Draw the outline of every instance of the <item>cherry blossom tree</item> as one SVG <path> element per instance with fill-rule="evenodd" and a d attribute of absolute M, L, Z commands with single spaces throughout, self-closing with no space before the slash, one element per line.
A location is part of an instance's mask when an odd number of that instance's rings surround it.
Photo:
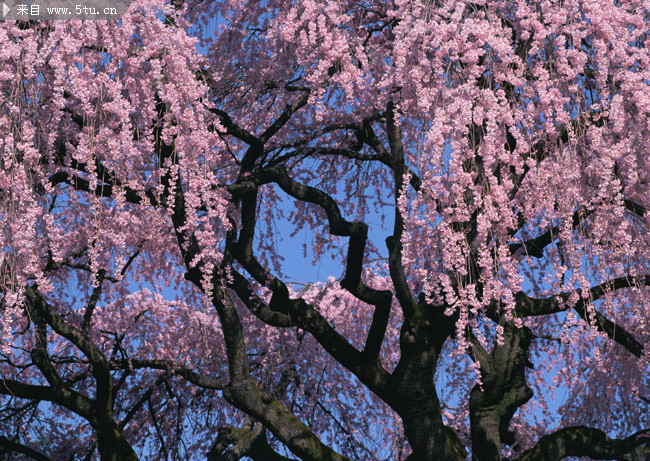
<path fill-rule="evenodd" d="M 342 460 L 563 459 L 648 459 L 650 435 L 650 152 L 650 11 L 642 0 L 585 0 L 199 1 L 135 0 L 120 21 L 4 21 L 0 26 L 0 211 L 3 247 L 0 259 L 0 448 L 7 459 L 77 459 Z M 321 281 L 305 279 L 296 267 L 331 259 L 337 269 Z M 281 239 L 295 246 L 294 235 L 305 244 L 282 252 Z"/>

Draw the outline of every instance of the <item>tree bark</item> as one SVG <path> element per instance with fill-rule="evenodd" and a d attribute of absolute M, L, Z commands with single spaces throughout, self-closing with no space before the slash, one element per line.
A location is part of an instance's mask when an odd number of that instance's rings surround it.
<path fill-rule="evenodd" d="M 414 452 L 407 458 L 412 461 L 465 460 L 465 450 L 459 438 L 452 429 L 444 425 L 440 403 L 434 383 L 434 378 L 438 356 L 446 339 L 452 330 L 453 320 L 443 314 L 439 307 L 419 303 L 406 310 L 405 319 L 400 335 L 400 345 L 402 356 L 391 378 L 391 394 L 382 396 L 401 417 L 407 439 Z"/>
<path fill-rule="evenodd" d="M 516 328 L 513 322 L 505 322 L 503 344 L 495 346 L 493 352 L 488 354 L 476 339 L 472 337 L 472 352 L 474 359 L 480 363 L 482 386 L 475 385 L 470 394 L 470 425 L 473 459 L 477 461 L 501 460 L 502 443 L 514 444 L 514 434 L 508 430 L 510 422 L 516 410 L 533 396 L 533 392 L 526 382 L 526 367 L 529 366 L 528 355 L 532 335 L 528 327 Z"/>
<path fill-rule="evenodd" d="M 417 399 L 412 400 L 407 410 L 401 413 L 406 437 L 413 450 L 412 454 L 406 459 L 410 461 L 466 460 L 465 450 L 458 437 L 452 429 L 444 425 L 440 412 L 440 405 L 434 393 L 435 398 Z"/>
<path fill-rule="evenodd" d="M 102 461 L 137 461 L 139 458 L 118 427 L 114 420 L 111 424 L 107 422 L 97 427 L 98 443 L 98 450 Z"/>

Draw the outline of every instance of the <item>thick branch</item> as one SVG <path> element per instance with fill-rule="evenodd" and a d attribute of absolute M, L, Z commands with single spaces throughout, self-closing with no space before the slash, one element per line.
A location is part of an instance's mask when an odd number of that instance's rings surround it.
<path fill-rule="evenodd" d="M 389 254 L 389 268 L 392 282 L 395 288 L 397 297 L 406 317 L 413 315 L 416 303 L 408 284 L 402 264 L 402 247 L 401 240 L 404 227 L 404 222 L 400 208 L 401 195 L 405 193 L 403 189 L 403 183 L 406 170 L 401 128 L 397 113 L 392 101 L 389 101 L 387 108 L 386 124 L 390 151 L 390 165 L 394 173 L 395 183 L 394 195 L 395 199 L 394 210 L 395 214 L 393 234 L 386 239 L 386 244 Z"/>
<path fill-rule="evenodd" d="M 90 328 L 93 313 L 97 303 L 102 293 L 102 289 L 104 280 L 106 275 L 106 271 L 104 269 L 100 269 L 96 277 L 97 279 L 97 286 L 93 290 L 90 297 L 85 309 L 82 328 L 82 333 L 87 334 Z"/>
<path fill-rule="evenodd" d="M 306 303 L 302 298 L 290 300 L 286 284 L 274 277 L 269 284 L 273 293 L 270 306 L 252 311 L 259 317 L 272 315 L 271 312 L 280 312 L 291 320 L 291 324 L 307 331 L 320 343 L 329 354 L 357 376 L 376 393 L 383 393 L 386 389 L 388 374 L 378 362 L 368 360 L 366 355 L 355 348 L 329 324 L 313 305 Z M 239 253 L 236 255 L 244 267 L 253 274 L 262 268 L 254 258 L 246 257 Z"/>
<path fill-rule="evenodd" d="M 587 305 L 618 289 L 641 286 L 650 286 L 650 275 L 640 275 L 642 276 L 621 277 L 602 283 L 591 288 L 585 298 L 582 294 L 582 290 L 577 290 L 580 300 L 572 306 L 566 305 L 571 293 L 565 292 L 553 297 L 542 299 L 531 298 L 522 292 L 516 294 L 517 305 L 516 312 L 521 317 L 553 314 L 572 308 L 584 319 L 588 319 Z M 639 358 L 643 352 L 644 347 L 634 336 L 599 312 L 594 310 L 596 318 L 596 328 L 618 343 Z"/>
<path fill-rule="evenodd" d="M 2 447 L 2 450 L 0 450 L 0 455 L 11 453 L 20 453 L 26 456 L 31 459 L 39 461 L 50 461 L 50 458 L 36 450 L 20 443 L 12 440 L 4 436 L 0 436 L 0 447 Z"/>
<path fill-rule="evenodd" d="M 259 141 L 257 137 L 245 130 L 235 123 L 232 119 L 226 112 L 218 108 L 214 108 L 210 111 L 219 117 L 221 124 L 227 129 L 226 133 L 232 135 L 250 145 L 253 145 L 259 143 Z"/>
<path fill-rule="evenodd" d="M 53 186 L 64 183 L 72 187 L 76 190 L 90 193 L 100 197 L 104 197 L 109 198 L 113 196 L 114 190 L 114 186 L 109 183 L 103 183 L 96 186 L 94 190 L 91 190 L 89 181 L 79 176 L 67 172 L 61 171 L 51 175 L 48 179 Z M 138 205 L 145 201 L 140 194 L 127 186 L 122 186 L 125 193 L 125 197 L 127 202 Z M 155 207 L 159 205 L 158 201 L 152 189 L 145 191 L 146 200 L 151 205 Z"/>
<path fill-rule="evenodd" d="M 291 315 L 291 319 L 300 327 L 310 332 L 321 345 L 339 362 L 354 373 L 375 391 L 384 386 L 387 373 L 378 363 L 369 363 L 366 356 L 356 349 L 331 326 L 313 306 L 308 304 L 301 299 L 291 301 L 288 289 L 282 281 L 272 276 L 259 263 L 252 253 L 252 241 L 254 234 L 256 189 L 259 185 L 275 182 L 288 194 L 299 200 L 319 205 L 326 211 L 331 233 L 335 235 L 350 236 L 346 276 L 341 285 L 353 293 L 362 291 L 367 299 L 372 299 L 380 303 L 385 301 L 388 294 L 365 286 L 359 288 L 361 271 L 363 264 L 363 253 L 367 236 L 367 224 L 360 222 L 349 222 L 344 219 L 336 202 L 327 194 L 317 189 L 303 185 L 291 179 L 283 167 L 276 167 L 262 170 L 254 174 L 250 180 L 245 181 L 248 190 L 242 202 L 242 229 L 237 246 L 231 249 L 236 258 L 258 282 L 267 286 L 274 292 L 269 305 L 272 310 Z M 384 321 L 378 319 L 370 348 L 377 350 L 376 343 L 379 336 L 383 338 L 382 325 Z M 242 189 L 232 188 L 233 193 L 241 193 Z M 385 306 L 379 315 L 385 315 Z"/>
<path fill-rule="evenodd" d="M 67 402 L 66 395 L 60 395 L 50 386 L 35 385 L 22 383 L 18 381 L 10 379 L 2 379 L 0 382 L 0 394 L 16 397 L 24 399 L 43 401 L 43 400 L 61 404 L 65 407 Z M 78 400 L 78 407 L 88 409 L 91 403 L 90 400 L 81 395 L 74 395 Z"/>
<path fill-rule="evenodd" d="M 272 309 L 262 300 L 257 295 L 252 289 L 248 280 L 238 272 L 233 270 L 232 272 L 233 278 L 232 288 L 234 289 L 238 297 L 255 316 L 266 324 L 277 327 L 287 327 L 296 326 L 290 316 Z"/>
<path fill-rule="evenodd" d="M 27 287 L 25 291 L 27 298 L 31 304 L 51 327 L 57 333 L 70 341 L 81 350 L 92 363 L 92 372 L 97 384 L 97 402 L 102 403 L 109 412 L 112 405 L 112 401 L 110 368 L 106 358 L 98 347 L 81 331 L 63 320 L 45 300 L 37 289 L 33 287 Z"/>
<path fill-rule="evenodd" d="M 519 243 L 509 245 L 509 249 L 512 255 L 523 249 L 524 254 L 538 258 L 543 258 L 543 253 L 545 248 L 558 238 L 559 234 L 559 225 L 557 225 L 535 238 Z M 573 229 L 578 227 L 582 219 L 586 218 L 591 213 L 582 208 L 581 208 L 574 212 L 572 219 L 572 225 Z"/>
<path fill-rule="evenodd" d="M 260 421 L 297 455 L 305 459 L 342 460 L 346 459 L 322 443 L 314 433 L 276 398 L 258 387 L 249 374 L 242 327 L 237 312 L 224 289 L 217 288 L 213 297 L 213 301 L 222 322 L 229 364 L 230 376 L 230 383 L 223 389 L 223 394 L 228 402 Z"/>
<path fill-rule="evenodd" d="M 524 254 L 538 258 L 542 258 L 544 254 L 544 249 L 559 237 L 559 226 L 556 225 L 542 234 L 532 239 L 519 243 L 509 245 L 509 249 L 512 255 L 522 250 Z M 575 211 L 572 218 L 572 228 L 576 229 L 584 219 L 593 213 L 593 211 L 588 211 L 582 207 Z M 641 217 L 645 215 L 646 211 L 643 206 L 629 199 L 624 199 L 624 205 L 627 210 Z"/>
<path fill-rule="evenodd" d="M 381 140 L 376 135 L 370 123 L 371 119 L 365 119 L 361 127 L 355 131 L 360 141 L 364 142 L 374 150 L 378 156 L 375 158 L 388 167 L 393 168 L 391 155 L 385 147 Z M 409 167 L 403 164 L 404 172 L 409 174 L 410 179 L 409 183 L 415 191 L 421 191 L 422 182 L 418 175 Z"/>
<path fill-rule="evenodd" d="M 634 452 L 639 455 L 638 459 L 647 459 L 650 454 L 650 428 L 640 431 L 624 439 L 609 439 L 605 433 L 599 430 L 583 426 L 575 426 L 561 429 L 551 434 L 542 437 L 533 448 L 524 452 L 518 461 L 557 461 L 569 456 L 587 456 L 593 459 L 607 460 L 614 459 L 621 459 L 625 456 Z"/>
<path fill-rule="evenodd" d="M 118 456 L 112 459 L 138 459 L 113 417 L 113 396 L 109 363 L 99 348 L 80 330 L 65 322 L 46 301 L 35 287 L 28 286 L 25 291 L 29 307 L 40 318 L 50 325 L 55 332 L 70 341 L 86 355 L 92 364 L 92 373 L 96 383 L 96 396 L 93 401 L 60 383 L 52 373 L 51 366 L 44 363 L 48 358 L 37 347 L 34 357 L 42 362 L 40 367 L 52 385 L 51 390 L 55 397 L 53 401 L 62 405 L 89 421 L 96 431 L 98 439 L 98 445 L 101 456 Z M 41 400 L 48 398 L 38 395 L 35 400 Z M 30 391 L 30 387 L 22 390 Z"/>
<path fill-rule="evenodd" d="M 270 393 L 262 391 L 250 375 L 243 330 L 238 314 L 219 276 L 219 271 L 215 270 L 212 275 L 212 303 L 215 307 L 222 325 L 228 362 L 230 381 L 223 389 L 224 398 L 231 404 L 260 421 L 294 453 L 304 459 L 343 460 L 344 458 L 326 445 L 298 418 Z M 205 293 L 203 264 L 192 264 L 194 258 L 200 251 L 194 235 L 183 230 L 186 220 L 185 204 L 182 187 L 176 187 L 172 220 L 181 252 L 187 269 L 186 278 Z"/>
<path fill-rule="evenodd" d="M 217 438 L 215 442 L 207 456 L 208 461 L 236 461 L 244 457 L 249 457 L 254 461 L 288 461 L 289 459 L 274 451 L 269 445 L 265 433 L 265 428 L 260 424 L 256 424 L 252 429 L 225 427 L 219 429 Z"/>
<path fill-rule="evenodd" d="M 114 369 L 130 370 L 135 369 L 152 369 L 163 370 L 182 377 L 194 385 L 207 389 L 220 390 L 226 386 L 226 381 L 221 378 L 215 378 L 199 374 L 187 367 L 173 362 L 169 360 L 145 359 L 133 359 L 129 360 L 126 359 L 112 363 Z"/>

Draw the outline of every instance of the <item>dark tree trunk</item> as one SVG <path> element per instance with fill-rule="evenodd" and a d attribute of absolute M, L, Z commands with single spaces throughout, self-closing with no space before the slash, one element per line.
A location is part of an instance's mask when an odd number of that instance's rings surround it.
<path fill-rule="evenodd" d="M 465 460 L 465 450 L 456 433 L 450 428 L 445 426 L 442 417 L 441 408 L 434 382 L 434 378 L 438 356 L 443 345 L 451 330 L 451 322 L 441 311 L 421 303 L 413 306 L 412 314 L 407 316 L 401 330 L 401 345 L 402 357 L 393 374 L 393 395 L 385 399 L 396 411 L 402 419 L 406 437 L 413 451 L 408 459 L 420 461 Z"/>
<path fill-rule="evenodd" d="M 414 451 L 408 458 L 409 461 L 416 461 L 465 460 L 465 450 L 455 432 L 450 428 L 444 426 L 441 416 L 437 399 L 429 399 L 423 400 L 413 400 L 413 405 L 402 414 L 403 423 L 406 437 Z"/>
<path fill-rule="evenodd" d="M 139 458 L 120 430 L 117 425 L 113 421 L 113 424 L 106 424 L 101 428 L 97 428 L 98 440 L 98 450 L 102 461 L 137 461 Z"/>
<path fill-rule="evenodd" d="M 496 346 L 490 354 L 473 338 L 472 352 L 475 360 L 479 361 L 481 369 L 482 386 L 475 385 L 470 394 L 470 424 L 473 459 L 477 461 L 501 460 L 502 443 L 513 444 L 515 440 L 513 433 L 508 430 L 512 418 L 517 409 L 528 401 L 533 395 L 532 389 L 527 385 L 525 370 L 531 364 L 528 360 L 528 352 L 532 335 L 527 327 L 518 328 L 511 322 L 505 322 L 503 344 Z"/>

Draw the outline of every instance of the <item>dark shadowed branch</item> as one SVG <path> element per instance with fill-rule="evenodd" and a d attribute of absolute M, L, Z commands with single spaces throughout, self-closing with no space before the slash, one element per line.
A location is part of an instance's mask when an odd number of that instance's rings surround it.
<path fill-rule="evenodd" d="M 609 439 L 605 433 L 599 430 L 583 426 L 577 426 L 564 428 L 541 438 L 533 448 L 524 452 L 518 461 L 558 461 L 569 456 L 588 457 L 599 460 L 626 459 L 625 455 L 633 455 L 631 459 L 648 459 L 650 455 L 650 428 L 640 431 L 624 439 Z"/>
<path fill-rule="evenodd" d="M 4 436 L 0 436 L 0 455 L 5 455 L 11 453 L 19 453 L 25 456 L 29 459 L 33 459 L 39 461 L 50 461 L 50 458 L 40 452 L 36 450 Z"/>

